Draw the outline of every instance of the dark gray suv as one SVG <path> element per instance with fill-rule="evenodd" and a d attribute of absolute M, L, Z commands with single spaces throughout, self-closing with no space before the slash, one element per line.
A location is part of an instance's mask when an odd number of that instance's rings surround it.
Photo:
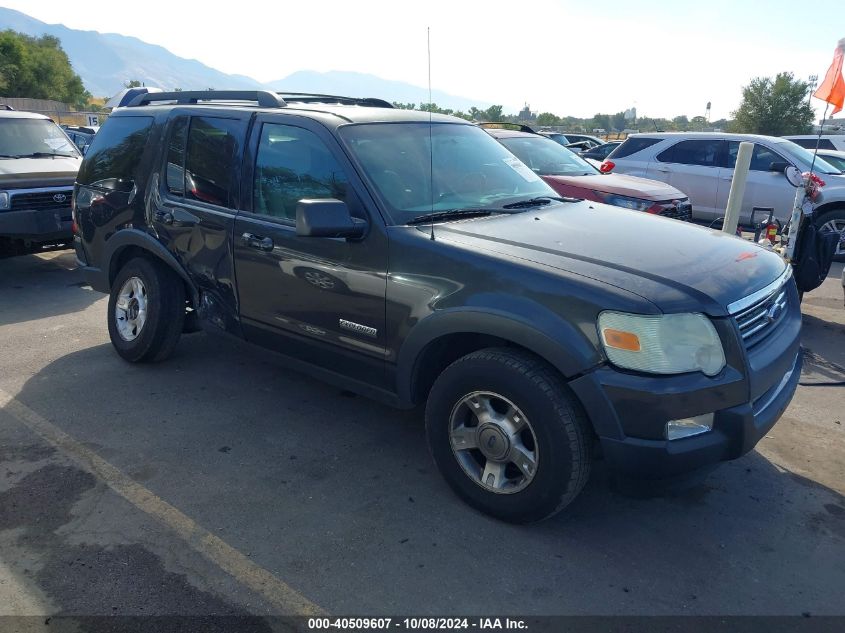
<path fill-rule="evenodd" d="M 311 95 L 214 91 L 144 94 L 111 116 L 95 138 L 82 164 L 75 190 L 76 254 L 93 288 L 110 294 L 106 321 L 114 348 L 127 362 L 158 361 L 172 354 L 182 331 L 225 332 L 286 355 L 291 366 L 399 407 L 424 407 L 429 447 L 445 479 L 464 500 L 486 513 L 513 522 L 540 520 L 567 506 L 587 482 L 593 460 L 600 457 L 623 472 L 652 477 L 678 473 L 743 455 L 771 428 L 791 400 L 801 370 L 799 301 L 790 270 L 778 256 L 743 240 L 681 222 L 574 199 L 564 199 L 484 131 L 457 118 L 394 109 L 381 100 Z"/>

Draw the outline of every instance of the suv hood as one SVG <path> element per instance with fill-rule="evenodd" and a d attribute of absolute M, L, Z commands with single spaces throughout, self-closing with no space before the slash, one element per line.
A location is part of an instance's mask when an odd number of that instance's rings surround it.
<path fill-rule="evenodd" d="M 437 238 L 452 240 L 472 249 L 496 252 L 506 257 L 528 260 L 559 270 L 584 276 L 636 293 L 665 312 L 697 311 L 720 317 L 727 314 L 727 305 L 764 287 L 783 273 L 785 263 L 778 255 L 743 239 L 683 222 L 596 203 L 574 202 L 506 216 L 500 215 L 440 225 L 436 229 Z"/>
<path fill-rule="evenodd" d="M 53 158 L 32 158 L 0 159 L 0 188 L 29 188 L 68 185 L 72 185 L 76 177 L 81 161 L 80 157 L 57 157 Z"/>
<path fill-rule="evenodd" d="M 620 174 L 611 173 L 605 175 L 569 176 L 543 176 L 544 181 L 552 181 L 606 193 L 615 194 L 653 201 L 666 201 L 683 199 L 688 196 L 672 186 L 659 181 Z"/>

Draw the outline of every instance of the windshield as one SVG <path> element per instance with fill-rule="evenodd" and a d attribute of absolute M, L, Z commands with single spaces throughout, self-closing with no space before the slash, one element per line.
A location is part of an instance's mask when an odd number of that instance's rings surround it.
<path fill-rule="evenodd" d="M 542 175 L 559 175 L 568 176 L 599 175 L 598 171 L 591 165 L 571 151 L 551 140 L 543 137 L 531 137 L 527 136 L 503 138 L 499 141 L 535 172 Z"/>
<path fill-rule="evenodd" d="M 803 172 L 809 172 L 812 164 L 813 166 L 813 171 L 817 173 L 830 174 L 841 174 L 840 170 L 824 160 L 821 156 L 816 156 L 814 165 L 813 162 L 813 152 L 802 147 L 793 142 L 786 140 L 775 141 L 775 146 L 780 150 L 790 155 L 798 164 L 799 169 Z"/>
<path fill-rule="evenodd" d="M 79 156 L 78 152 L 73 144 L 59 127 L 51 121 L 45 119 L 1 118 L 0 123 L 0 157 L 24 157 L 36 154 L 59 154 L 69 156 Z"/>
<path fill-rule="evenodd" d="M 393 221 L 402 225 L 428 213 L 457 209 L 500 209 L 506 204 L 521 200 L 545 196 L 556 197 L 556 193 L 534 173 L 484 131 L 472 125 L 415 123 L 382 123 L 350 125 L 341 129 L 341 136 L 386 204 Z"/>

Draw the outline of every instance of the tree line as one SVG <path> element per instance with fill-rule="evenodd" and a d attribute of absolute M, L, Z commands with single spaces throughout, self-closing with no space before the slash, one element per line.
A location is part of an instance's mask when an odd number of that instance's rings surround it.
<path fill-rule="evenodd" d="M 635 121 L 626 120 L 624 111 L 611 114 L 599 113 L 588 119 L 543 112 L 537 115 L 504 114 L 503 105 L 493 105 L 485 109 L 471 107 L 466 111 L 440 107 L 435 103 L 408 103 L 394 102 L 394 107 L 446 114 L 473 121 L 524 123 L 541 127 L 558 126 L 573 131 L 604 130 L 608 133 L 633 128 L 643 131 L 692 131 L 708 129 L 721 129 L 735 132 L 774 135 L 809 133 L 815 115 L 810 105 L 808 83 L 795 78 L 792 73 L 783 72 L 774 77 L 755 77 L 743 88 L 741 104 L 729 120 L 706 121 L 705 117 L 680 115 L 671 119 L 640 117 Z M 48 35 L 33 37 L 8 29 L 0 33 L 0 96 L 58 100 L 82 108 L 90 107 L 91 94 L 86 90 L 80 77 L 74 72 L 58 38 Z M 128 87 L 143 85 L 138 79 L 124 84 Z"/>

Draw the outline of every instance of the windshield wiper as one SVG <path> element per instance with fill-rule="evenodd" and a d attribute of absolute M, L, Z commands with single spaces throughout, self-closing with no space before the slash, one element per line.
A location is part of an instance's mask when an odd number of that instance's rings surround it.
<path fill-rule="evenodd" d="M 407 225 L 413 225 L 439 221 L 446 221 L 459 218 L 488 216 L 497 212 L 503 212 L 495 209 L 477 208 L 465 208 L 461 209 L 454 209 L 430 213 L 419 216 L 405 223 Z"/>
<path fill-rule="evenodd" d="M 55 157 L 74 157 L 74 154 L 63 153 L 53 152 L 34 152 L 32 153 L 9 156 L 7 157 L 14 158 L 32 158 Z"/>
<path fill-rule="evenodd" d="M 542 197 L 537 197 L 516 202 L 504 205 L 502 208 L 507 209 L 516 209 L 547 205 L 554 201 L 566 202 L 568 200 L 564 198 L 551 196 L 544 196 Z"/>

